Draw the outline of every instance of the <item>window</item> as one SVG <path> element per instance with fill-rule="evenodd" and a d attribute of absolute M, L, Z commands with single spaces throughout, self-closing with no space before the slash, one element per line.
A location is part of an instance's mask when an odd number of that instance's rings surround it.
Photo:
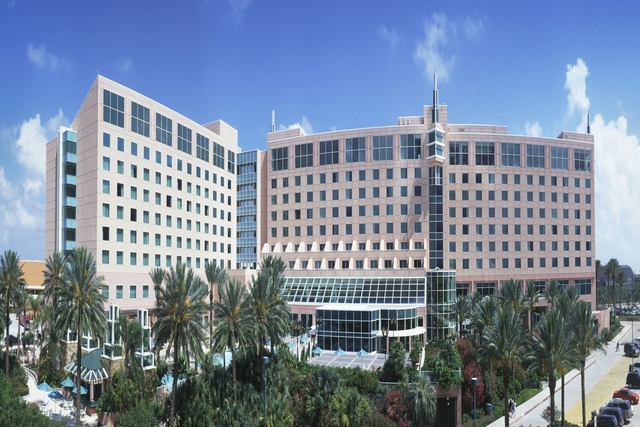
<path fill-rule="evenodd" d="M 449 144 L 449 163 L 452 165 L 468 165 L 468 141 L 450 141 Z"/>
<path fill-rule="evenodd" d="M 120 96 L 105 89 L 103 91 L 103 120 L 119 127 L 124 128 L 124 97 Z"/>
<path fill-rule="evenodd" d="M 590 151 L 583 149 L 579 149 L 575 148 L 574 151 L 574 170 L 579 171 L 591 171 L 590 160 Z"/>
<path fill-rule="evenodd" d="M 108 171 L 110 171 L 110 158 L 105 156 L 103 156 L 103 170 Z"/>
<path fill-rule="evenodd" d="M 156 112 L 156 141 L 157 141 L 169 146 L 172 146 L 172 120 Z"/>
<path fill-rule="evenodd" d="M 177 148 L 182 151 L 188 154 L 192 154 L 192 130 L 181 124 L 178 124 L 177 135 Z"/>
<path fill-rule="evenodd" d="M 224 157 L 225 151 L 224 147 L 217 143 L 213 142 L 213 165 L 219 168 L 224 169 Z M 216 183 L 217 177 L 214 173 L 214 183 Z M 286 153 L 285 158 L 289 156 Z M 221 185 L 223 185 L 222 182 L 221 180 Z"/>
<path fill-rule="evenodd" d="M 149 137 L 150 127 L 150 110 L 147 108 L 132 101 L 131 104 L 131 131 L 147 137 Z"/>
<path fill-rule="evenodd" d="M 520 167 L 520 144 L 516 143 L 506 143 L 502 142 L 501 145 L 501 166 L 507 166 Z"/>
<path fill-rule="evenodd" d="M 494 156 L 495 156 L 494 149 L 494 142 L 476 142 L 476 165 L 495 165 L 495 161 Z"/>
<path fill-rule="evenodd" d="M 421 134 L 405 134 L 401 135 L 400 154 L 401 159 L 421 159 Z"/>
<path fill-rule="evenodd" d="M 373 161 L 393 160 L 393 135 L 387 135 L 385 136 L 374 136 L 373 138 L 372 149 Z"/>
<path fill-rule="evenodd" d="M 346 138 L 346 163 L 365 162 L 365 137 L 357 137 L 355 138 Z"/>
<path fill-rule="evenodd" d="M 209 163 L 209 154 L 210 146 L 209 139 L 197 133 L 196 138 L 197 145 L 196 150 L 196 157 Z M 180 137 L 178 137 L 178 141 L 180 141 Z"/>
<path fill-rule="evenodd" d="M 271 170 L 273 171 L 288 170 L 288 147 L 282 147 L 271 149 Z"/>
<path fill-rule="evenodd" d="M 527 167 L 534 168 L 545 168 L 544 145 L 539 145 L 527 144 Z"/>
<path fill-rule="evenodd" d="M 313 143 L 306 143 L 304 144 L 299 144 L 295 146 L 295 168 L 312 167 L 313 165 Z"/>
<path fill-rule="evenodd" d="M 320 141 L 319 146 L 320 161 L 320 165 L 329 165 L 338 163 L 338 140 L 333 140 L 329 141 Z"/>
<path fill-rule="evenodd" d="M 568 148 L 564 147 L 555 147 L 550 147 L 551 153 L 550 159 L 551 163 L 551 169 L 564 170 L 568 170 Z"/>

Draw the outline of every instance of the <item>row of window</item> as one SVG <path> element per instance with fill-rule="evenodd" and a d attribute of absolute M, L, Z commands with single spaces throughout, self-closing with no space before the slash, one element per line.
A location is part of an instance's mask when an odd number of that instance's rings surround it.
<path fill-rule="evenodd" d="M 462 218 L 468 218 L 471 212 L 469 207 L 455 208 L 457 207 L 449 207 L 449 218 L 455 218 L 459 213 Z M 512 214 L 514 218 L 521 218 L 522 216 L 523 209 L 525 209 L 526 218 L 534 218 L 534 214 L 536 211 L 534 208 L 512 208 L 513 212 Z M 487 208 L 479 207 L 475 207 L 475 218 L 482 218 L 485 211 L 484 209 L 487 209 L 489 218 L 496 218 L 496 208 L 492 207 Z M 537 208 L 537 217 L 543 219 L 547 217 L 547 208 Z M 550 208 L 550 218 L 554 219 L 561 218 L 558 216 L 559 210 L 555 208 Z M 509 218 L 509 208 L 501 208 L 501 218 Z M 570 209 L 562 209 L 562 219 L 570 219 Z M 580 209 L 573 209 L 573 218 L 578 220 L 582 217 Z M 588 209 L 584 211 L 584 219 L 591 220 L 592 218 L 592 211 Z"/>
<path fill-rule="evenodd" d="M 115 299 L 124 299 L 124 285 L 115 285 Z M 138 285 L 129 285 L 129 299 L 134 299 L 138 298 Z M 146 299 L 150 297 L 149 288 L 151 287 L 148 285 L 142 285 L 141 287 L 142 289 L 141 298 Z M 104 297 L 108 299 L 110 296 L 110 285 L 105 285 L 102 289 L 102 293 Z M 155 290 L 154 292 L 154 299 L 155 297 Z"/>
<path fill-rule="evenodd" d="M 496 156 L 500 155 L 500 165 L 504 167 L 521 167 L 526 165 L 527 168 L 547 168 L 557 170 L 569 170 L 570 159 L 569 154 L 573 153 L 573 171 L 591 171 L 591 151 L 586 149 L 530 144 L 525 144 L 526 151 L 520 150 L 523 144 L 503 142 L 499 143 L 489 142 L 475 142 L 475 165 L 487 165 L 492 166 L 496 165 Z M 449 141 L 449 165 L 469 165 L 469 141 Z M 500 154 L 496 149 L 496 144 L 500 145 Z"/>
<path fill-rule="evenodd" d="M 458 174 L 454 173 L 449 173 L 448 177 L 449 183 L 454 184 L 457 180 L 457 175 L 460 175 L 461 183 L 466 184 L 470 183 L 470 176 L 474 174 L 462 173 Z M 537 185 L 541 186 L 545 186 L 547 181 L 545 175 L 539 175 L 537 181 Z M 487 183 L 492 184 L 496 183 L 496 177 L 494 173 L 487 173 Z M 521 184 L 521 174 L 513 174 L 512 184 L 519 185 Z M 476 173 L 474 183 L 479 184 L 483 184 L 483 173 Z M 559 186 L 558 181 L 558 176 L 550 176 L 550 185 L 554 187 Z M 509 185 L 509 174 L 501 174 L 501 184 Z M 534 185 L 534 175 L 526 175 L 526 186 Z M 574 176 L 574 188 L 580 188 L 583 179 Z M 562 187 L 569 187 L 569 177 L 560 177 L 561 181 Z M 584 188 L 591 188 L 591 178 L 584 178 Z"/>
<path fill-rule="evenodd" d="M 103 89 L 103 120 L 118 127 L 124 128 L 124 97 Z M 196 157 L 208 163 L 211 151 L 212 157 L 212 165 L 225 169 L 225 148 L 213 141 L 211 145 L 208 138 L 196 132 Z M 131 100 L 131 123 L 130 130 L 149 139 L 151 126 L 150 119 L 150 109 Z M 173 146 L 173 120 L 157 112 L 155 118 L 155 137 L 156 141 L 171 147 Z M 178 123 L 176 137 L 176 149 L 192 156 L 192 130 L 186 126 Z M 227 171 L 235 174 L 235 153 L 227 149 Z"/>
<path fill-rule="evenodd" d="M 195 257 L 195 264 L 192 264 L 192 257 L 184 257 L 184 260 L 187 268 L 202 268 L 208 261 L 208 259 L 204 259 L 204 263 L 200 262 L 202 261 L 200 257 Z M 183 256 L 177 256 L 174 258 L 170 255 L 165 255 L 165 263 L 164 267 L 169 268 L 183 263 Z M 122 251 L 115 251 L 115 265 L 125 265 L 125 253 Z M 139 254 L 135 252 L 129 252 L 129 261 L 128 265 L 133 266 L 139 265 Z M 101 259 L 103 265 L 107 265 L 111 263 L 111 254 L 109 250 L 102 250 Z M 150 266 L 151 255 L 148 253 L 141 253 L 141 266 Z M 153 265 L 156 267 L 161 267 L 162 256 L 156 253 L 153 257 Z M 230 261 L 225 263 L 225 259 L 220 259 L 219 262 L 221 266 L 229 265 Z M 216 264 L 219 261 L 213 258 L 212 263 Z M 231 245 L 227 245 L 229 250 L 227 253 L 230 253 Z M 221 247 L 225 247 L 223 243 L 220 243 Z"/>
<path fill-rule="evenodd" d="M 399 197 L 423 197 L 422 186 L 418 185 L 412 187 L 404 186 L 400 186 Z M 383 197 L 393 197 L 397 193 L 394 186 L 383 187 Z M 372 198 L 380 198 L 381 194 L 380 187 L 373 187 L 370 189 Z M 354 198 L 354 189 L 344 189 L 344 199 L 350 200 Z M 302 192 L 293 193 L 292 203 L 302 203 Z M 367 198 L 367 188 L 359 188 L 357 191 L 358 198 L 363 199 Z M 335 189 L 330 192 L 331 197 L 330 200 L 340 200 L 340 190 Z M 327 201 L 327 190 L 320 190 L 318 193 L 318 201 Z M 281 195 L 281 204 L 288 204 L 291 200 L 289 192 Z M 314 192 L 310 191 L 305 193 L 305 197 L 306 202 L 314 202 Z M 278 199 L 278 195 L 271 195 L 270 199 L 271 205 L 275 205 L 279 204 Z"/>
<path fill-rule="evenodd" d="M 517 241 L 511 242 L 512 248 L 509 241 L 501 241 L 501 251 L 506 252 L 511 252 L 512 250 L 516 252 L 524 251 L 534 251 L 535 241 Z M 475 243 L 475 252 L 482 252 L 487 249 L 490 252 L 496 252 L 496 241 L 485 242 L 479 241 Z M 470 248 L 474 243 L 466 241 L 462 242 L 451 241 L 449 244 L 449 252 L 456 252 L 460 242 L 461 244 L 462 248 L 462 252 L 470 252 Z M 574 241 L 574 250 L 579 251 L 583 250 L 588 251 L 592 250 L 592 241 Z M 547 250 L 547 241 L 538 241 L 538 250 L 542 252 Z M 559 249 L 559 241 L 551 241 L 550 250 L 556 253 Z M 562 251 L 570 251 L 570 241 L 562 241 Z M 582 244 L 584 242 L 584 248 Z"/>
<path fill-rule="evenodd" d="M 317 180 L 318 184 L 336 183 L 340 182 L 340 172 L 333 172 L 329 174 L 323 172 L 318 174 Z M 385 179 L 397 179 L 398 177 L 394 172 L 394 168 L 388 168 L 383 170 Z M 353 182 L 356 178 L 354 171 L 345 171 L 343 178 L 344 182 Z M 367 170 L 359 170 L 357 173 L 357 181 L 367 181 Z M 371 169 L 371 180 L 381 180 L 380 169 Z M 418 179 L 422 178 L 422 168 L 417 167 L 413 169 L 413 178 Z M 408 168 L 400 168 L 399 179 L 408 179 Z M 293 186 L 299 186 L 302 184 L 302 176 L 297 175 L 293 177 Z M 290 186 L 290 177 L 283 177 L 281 180 L 281 187 L 286 188 Z M 315 181 L 314 174 L 308 174 L 305 181 L 307 185 L 313 185 Z M 271 189 L 278 188 L 278 178 L 271 178 Z"/>
<path fill-rule="evenodd" d="M 225 185 L 225 177 L 214 172 L 210 172 L 208 168 L 196 165 L 195 168 L 191 162 L 185 162 L 183 167 L 183 159 L 176 158 L 176 170 L 185 172 L 189 175 L 194 175 L 198 178 L 202 178 L 209 183 L 210 177 L 213 184 L 218 184 L 218 181 L 223 188 Z M 108 132 L 103 132 L 103 146 L 107 148 L 111 148 L 111 136 Z M 138 157 L 138 143 L 131 141 L 129 153 L 134 157 Z M 166 154 L 164 157 L 166 168 L 174 168 L 173 155 Z M 117 136 L 117 151 L 125 152 L 125 139 Z M 163 165 L 163 153 L 159 150 L 155 150 L 155 164 Z M 147 146 L 143 146 L 143 158 L 151 162 L 151 149 Z M 118 172 L 124 175 L 124 162 L 118 159 Z M 103 157 L 103 168 L 110 168 L 110 157 Z M 131 164 L 131 175 L 137 178 L 137 165 Z M 227 184 L 228 190 L 232 188 L 231 180 L 227 178 Z"/>
<path fill-rule="evenodd" d="M 355 245 L 352 243 L 344 243 L 341 247 L 341 243 L 333 243 L 329 244 L 323 243 L 318 244 L 318 251 L 322 252 L 331 250 L 332 251 L 358 251 L 375 250 L 373 251 L 401 249 L 402 250 L 410 250 L 410 242 L 404 241 L 398 245 L 393 242 L 386 242 L 383 244 L 380 242 L 371 242 L 370 248 L 367 249 L 367 242 L 360 242 Z M 313 244 L 309 244 L 303 245 L 299 244 L 295 244 L 293 248 L 295 252 L 304 251 L 306 248 L 306 252 L 314 252 Z M 424 250 L 424 245 L 422 241 L 415 241 L 413 244 L 413 249 L 418 250 Z M 272 247 L 272 253 L 276 248 Z"/>
<path fill-rule="evenodd" d="M 502 235 L 509 235 L 509 228 L 513 226 L 513 234 L 517 235 L 524 234 L 522 230 L 522 224 L 501 224 L 500 227 Z M 481 235 L 487 230 L 489 235 L 496 235 L 496 224 L 489 224 L 487 228 L 483 227 L 483 224 L 475 224 L 475 235 Z M 561 235 L 569 235 L 571 227 L 570 225 L 561 225 L 561 226 L 553 224 L 554 225 L 549 225 L 551 235 L 558 235 L 560 230 L 562 231 Z M 573 235 L 581 235 L 583 228 L 585 235 L 592 235 L 592 226 L 588 225 L 584 226 L 578 225 L 573 225 Z M 470 224 L 462 224 L 461 227 L 462 231 L 461 235 L 470 235 Z M 457 235 L 458 226 L 455 224 L 449 224 L 449 235 Z M 526 224 L 526 235 L 534 235 L 534 225 L 530 224 Z M 539 224 L 539 235 L 545 235 L 547 232 L 547 224 Z"/>
<path fill-rule="evenodd" d="M 383 223 L 381 228 L 381 223 L 371 223 L 368 227 L 366 223 L 354 224 L 343 224 L 344 229 L 342 234 L 341 229 L 341 225 L 337 224 L 328 225 L 318 225 L 317 230 L 318 236 L 326 236 L 330 230 L 330 235 L 352 235 L 356 233 L 360 235 L 385 233 L 390 234 L 397 232 L 404 234 L 413 233 L 422 233 L 422 222 L 417 222 L 413 223 L 413 229 L 409 231 L 409 223 L 402 222 L 398 224 L 390 223 Z M 295 237 L 301 237 L 302 226 L 295 226 L 293 227 L 281 227 L 281 237 L 290 237 L 290 230 Z M 314 236 L 314 225 L 307 225 L 305 237 Z M 278 227 L 270 227 L 270 238 L 278 238 Z M 366 230 L 369 226 L 369 231 Z"/>
<path fill-rule="evenodd" d="M 394 160 L 394 135 L 384 135 L 382 136 L 374 136 L 369 140 L 371 144 L 371 150 L 367 150 L 367 138 L 363 137 L 346 138 L 343 142 L 336 140 L 319 141 L 317 145 L 313 142 L 294 145 L 294 168 L 313 167 L 315 163 L 320 166 L 338 164 L 343 153 L 343 163 L 355 163 L 369 161 L 379 161 Z M 399 136 L 400 147 L 399 158 L 403 160 L 408 159 L 421 159 L 421 146 L 422 134 L 404 134 Z M 289 146 L 270 149 L 271 171 L 289 170 Z M 318 154 L 317 159 L 314 155 L 316 148 Z M 371 156 L 367 160 L 367 153 L 371 152 Z"/>
<path fill-rule="evenodd" d="M 192 222 L 191 218 L 184 221 L 185 228 L 188 232 L 192 230 L 192 224 L 195 223 L 194 231 L 201 232 L 203 228 L 205 235 L 209 233 L 209 223 L 197 221 Z M 225 232 L 225 227 L 212 223 L 211 226 L 211 234 L 224 236 Z M 102 218 L 110 218 L 110 203 L 102 203 Z M 116 219 L 125 220 L 125 210 L 123 206 L 116 206 Z M 136 208 L 129 208 L 129 221 L 134 222 L 138 221 Z M 146 224 L 150 224 L 150 211 L 142 210 L 142 223 Z M 159 226 L 163 226 L 161 213 L 154 213 L 154 225 Z M 170 215 L 165 215 L 165 221 L 164 226 L 171 228 L 173 225 L 173 217 Z M 176 217 L 176 223 L 175 227 L 178 229 L 183 229 L 183 219 L 180 217 Z M 226 228 L 228 237 L 231 237 L 231 225 Z M 227 218 L 228 222 L 232 222 L 231 212 L 227 212 Z M 221 219 L 224 219 L 224 211 L 221 211 Z M 202 228 L 200 224 L 205 224 Z M 218 226 L 220 231 L 218 235 Z"/>
<path fill-rule="evenodd" d="M 187 200 L 185 206 L 186 212 L 193 212 L 193 207 L 195 204 L 195 213 L 199 214 L 203 213 L 205 216 L 209 216 L 210 206 L 206 204 L 201 211 L 201 204 L 197 203 L 193 204 L 191 200 Z M 173 207 L 173 196 L 167 194 L 164 200 L 165 206 L 169 208 L 175 207 L 179 210 L 183 210 L 183 198 L 175 197 L 176 205 Z M 124 183 L 116 183 L 116 197 L 125 197 L 126 192 Z M 111 182 L 108 180 L 103 180 L 102 190 L 103 194 L 111 194 Z M 163 198 L 161 192 L 154 192 L 154 203 L 159 206 L 163 205 Z M 131 200 L 138 200 L 138 190 L 136 186 L 131 186 L 129 196 Z M 142 190 L 142 201 L 150 204 L 150 192 L 147 188 Z M 211 207 L 211 213 L 214 218 L 217 218 L 218 207 Z M 232 206 L 231 196 L 227 196 L 227 205 Z M 220 192 L 220 202 L 224 204 L 224 194 Z M 213 198 L 214 202 L 218 200 L 217 192 L 214 191 Z M 221 219 L 224 219 L 224 210 L 220 209 L 221 213 Z M 65 195 L 69 196 L 68 191 Z M 232 213 L 228 212 L 229 217 Z"/>
<path fill-rule="evenodd" d="M 515 269 L 526 268 L 550 268 L 567 267 L 582 267 L 582 257 L 573 257 L 573 265 L 571 265 L 572 257 L 564 257 L 560 258 L 556 257 L 548 258 L 542 257 L 540 258 L 503 258 L 499 259 L 502 269 L 517 268 Z M 475 269 L 497 269 L 497 258 L 491 258 L 489 259 L 475 259 Z M 449 268 L 455 270 L 461 267 L 462 271 L 470 269 L 470 264 L 472 260 L 466 258 L 461 260 L 461 265 L 458 264 L 458 260 L 454 259 L 449 259 Z M 584 257 L 585 262 L 584 266 L 588 267 L 592 267 L 592 257 Z"/>
<path fill-rule="evenodd" d="M 405 215 L 409 215 L 409 205 L 405 204 L 395 205 L 391 204 L 384 205 L 382 210 L 380 205 L 371 205 L 368 213 L 367 206 L 363 205 L 325 208 L 326 207 L 316 208 L 308 208 L 305 210 L 306 214 L 306 219 L 313 219 L 317 213 L 317 218 L 327 218 L 329 217 L 336 218 L 340 217 L 340 210 L 343 209 L 344 211 L 343 217 L 365 216 L 380 216 L 382 211 L 383 215 L 392 215 L 396 214 Z M 301 220 L 303 210 L 299 209 L 295 209 L 292 216 L 289 210 L 281 211 L 280 219 L 284 221 L 293 220 Z M 422 204 L 414 204 L 411 214 L 420 215 L 423 213 Z M 270 211 L 270 221 L 278 221 L 278 211 Z"/>
<path fill-rule="evenodd" d="M 486 200 L 492 201 L 496 201 L 496 191 L 492 190 L 482 191 L 484 190 L 475 190 L 474 195 L 476 201 L 482 201 L 486 196 Z M 537 192 L 537 198 L 532 190 L 525 192 L 527 202 L 547 202 L 546 192 Z M 562 194 L 562 203 L 570 203 L 570 193 L 563 193 L 551 192 L 549 201 L 553 203 L 558 203 L 560 199 L 557 195 Z M 518 202 L 525 201 L 522 196 L 522 191 L 512 191 L 511 200 Z M 460 190 L 459 194 L 461 195 L 460 200 L 465 201 L 470 200 L 470 190 Z M 499 192 L 501 201 L 510 201 L 509 191 L 505 190 Z M 454 190 L 449 190 L 448 197 L 450 201 L 456 201 L 458 193 Z M 574 203 L 580 204 L 582 197 L 580 193 L 575 193 L 573 199 Z M 592 198 L 592 194 L 584 194 L 584 203 L 591 204 Z"/>
<path fill-rule="evenodd" d="M 149 245 L 150 241 L 151 233 L 147 232 L 138 233 L 138 230 L 130 230 L 128 238 L 129 243 L 135 244 L 139 243 L 138 234 L 142 235 L 140 243 L 144 245 Z M 124 243 L 125 239 L 125 233 L 124 229 L 116 228 L 115 239 L 116 242 Z M 109 241 L 113 238 L 110 234 L 110 227 L 102 226 L 102 241 Z M 160 233 L 153 233 L 154 241 L 155 246 L 162 246 L 162 237 Z M 175 244 L 178 249 L 183 249 L 183 236 L 175 236 Z M 165 247 L 172 247 L 173 235 L 165 235 Z M 192 238 L 184 238 L 185 244 L 185 249 L 192 249 Z M 201 239 L 194 239 L 195 243 L 194 250 L 201 250 Z M 218 246 L 217 242 L 211 241 L 211 250 L 214 252 L 218 251 Z M 204 240 L 204 250 L 209 251 L 209 241 Z M 220 252 L 225 252 L 225 244 L 220 242 Z M 221 227 L 221 236 L 224 237 L 224 227 Z M 227 228 L 228 233 L 227 237 L 230 237 L 231 228 Z M 231 247 L 229 243 L 227 253 Z"/>
<path fill-rule="evenodd" d="M 475 291 L 482 295 L 492 295 L 496 293 L 497 285 L 495 282 L 475 282 Z M 574 285 L 578 291 L 579 295 L 588 295 L 592 293 L 591 288 L 591 279 L 575 279 Z M 456 285 L 456 291 L 457 295 L 466 295 L 470 293 L 470 283 L 462 283 L 458 282 Z M 546 289 L 547 281 L 534 281 L 534 284 L 539 292 L 542 292 Z M 557 280 L 558 285 L 559 285 L 565 289 L 570 285 L 568 280 Z"/>
<path fill-rule="evenodd" d="M 352 268 L 359 269 L 364 269 L 366 265 L 367 265 L 369 269 L 407 269 L 411 268 L 416 269 L 421 269 L 425 267 L 422 259 L 414 259 L 410 261 L 406 259 L 396 260 L 397 262 L 391 259 L 377 260 L 369 260 L 365 265 L 365 260 L 343 260 L 338 262 L 334 260 L 319 260 L 311 261 L 305 260 L 300 262 L 300 269 L 348 269 Z M 289 261 L 288 265 L 290 269 L 295 269 L 296 261 Z"/>

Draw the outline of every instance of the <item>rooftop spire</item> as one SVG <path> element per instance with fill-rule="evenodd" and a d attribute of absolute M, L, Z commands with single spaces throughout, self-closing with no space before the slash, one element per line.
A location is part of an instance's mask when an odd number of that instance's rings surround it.
<path fill-rule="evenodd" d="M 438 123 L 439 121 L 438 108 L 438 100 L 437 79 L 437 74 L 438 73 L 434 72 L 434 79 L 433 100 L 432 119 L 432 123 Z"/>

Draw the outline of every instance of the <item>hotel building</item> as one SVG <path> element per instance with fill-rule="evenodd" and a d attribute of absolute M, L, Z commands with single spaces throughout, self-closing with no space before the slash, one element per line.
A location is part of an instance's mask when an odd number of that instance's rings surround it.
<path fill-rule="evenodd" d="M 203 126 L 148 98 L 103 77 L 97 78 L 72 124 L 47 146 L 47 195 L 46 254 L 83 245 L 94 251 L 109 300 L 124 310 L 150 309 L 154 302 L 149 269 L 185 263 L 203 277 L 206 260 L 224 265 L 233 277 L 249 278 L 264 255 L 280 256 L 287 266 L 283 296 L 289 300 L 294 318 L 315 329 L 321 348 L 376 351 L 386 346 L 385 337 L 410 342 L 443 337 L 456 331 L 452 308 L 457 295 L 472 292 L 492 295 L 505 280 L 534 281 L 541 289 L 550 280 L 577 287 L 582 298 L 595 309 L 595 221 L 593 135 L 563 132 L 556 138 L 508 135 L 506 126 L 449 124 L 447 106 L 439 105 L 437 88 L 434 84 L 433 101 L 419 116 L 400 117 L 395 125 L 306 135 L 300 128 L 268 133 L 266 150 L 239 151 L 237 131 L 220 120 Z"/>

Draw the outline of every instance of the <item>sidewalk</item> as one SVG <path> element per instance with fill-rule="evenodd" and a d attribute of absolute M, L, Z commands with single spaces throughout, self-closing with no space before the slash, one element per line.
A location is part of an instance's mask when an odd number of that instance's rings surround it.
<path fill-rule="evenodd" d="M 587 422 L 591 419 L 590 412 L 597 407 L 590 405 L 589 401 L 604 402 L 605 398 L 610 398 L 614 388 L 606 388 L 597 386 L 601 379 L 607 376 L 623 359 L 625 368 L 628 363 L 623 352 L 616 352 L 616 345 L 618 341 L 623 340 L 627 334 L 631 333 L 631 325 L 623 323 L 623 329 L 605 348 L 606 352 L 599 351 L 591 354 L 587 360 L 585 372 L 585 391 L 587 404 L 586 411 Z M 545 382 L 542 391 L 527 401 L 518 406 L 516 417 L 510 421 L 510 426 L 537 427 L 545 427 L 549 424 L 543 419 L 542 415 L 550 403 L 549 389 Z M 565 375 L 565 409 L 566 419 L 581 425 L 581 383 L 579 370 L 574 370 Z M 558 379 L 555 397 L 556 406 L 560 411 L 561 405 L 561 383 Z M 504 427 L 504 417 L 501 417 L 489 425 L 489 427 Z M 623 383 L 625 376 L 616 374 L 616 378 L 612 381 L 619 381 Z M 616 387 L 621 387 L 625 385 L 620 384 Z"/>

